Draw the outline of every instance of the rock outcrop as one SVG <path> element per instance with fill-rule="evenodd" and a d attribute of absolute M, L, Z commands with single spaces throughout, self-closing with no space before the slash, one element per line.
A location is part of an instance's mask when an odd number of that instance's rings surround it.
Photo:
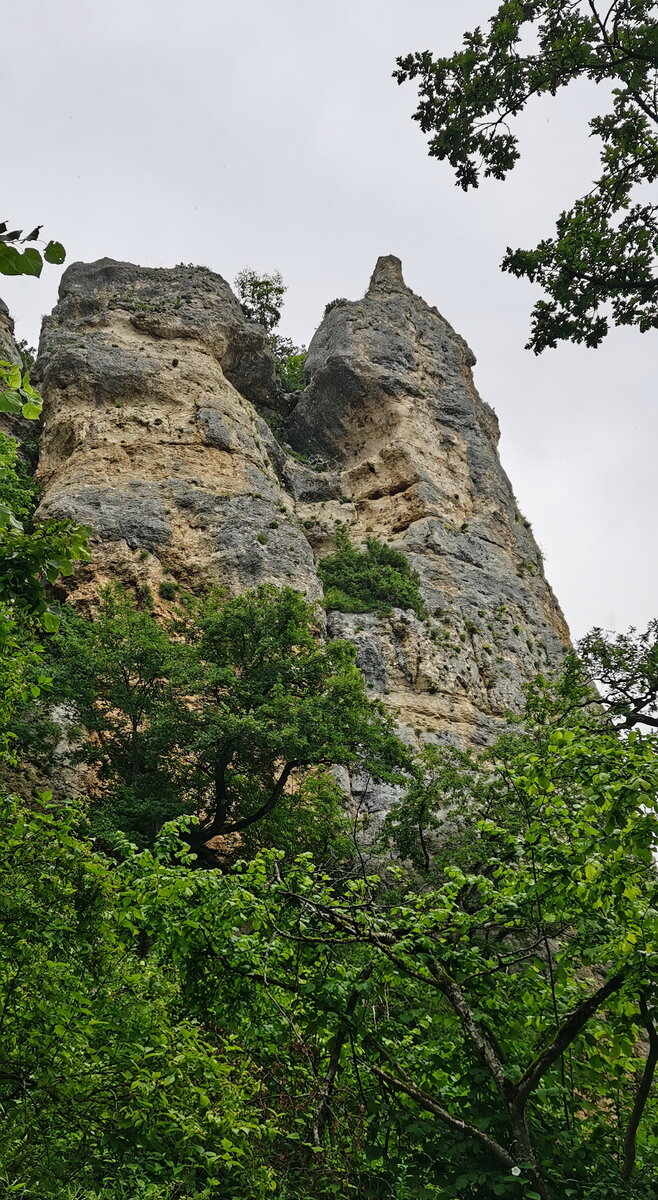
<path fill-rule="evenodd" d="M 471 374 L 473 354 L 440 314 L 405 287 L 398 259 L 380 258 L 363 301 L 334 301 L 308 348 L 305 390 L 292 396 L 283 393 L 264 331 L 247 320 L 224 279 L 203 268 L 146 269 L 107 260 L 70 267 L 63 277 L 58 306 L 44 324 L 38 363 L 46 407 L 39 474 L 44 490 L 40 514 L 71 517 L 93 529 L 93 561 L 79 570 L 71 591 L 76 604 L 91 606 L 100 585 L 113 578 L 158 598 L 179 586 L 195 589 L 217 581 L 233 593 L 266 581 L 298 588 L 314 601 L 322 596 L 316 561 L 332 550 L 336 529 L 346 526 L 357 543 L 372 535 L 404 551 L 420 576 L 429 616 L 424 622 L 411 611 L 394 610 L 391 615 L 327 613 L 327 635 L 353 639 L 368 687 L 394 709 L 408 739 L 481 743 L 491 737 L 509 709 L 519 705 L 523 682 L 559 661 L 568 638 L 565 622 L 544 575 L 540 553 L 498 458 L 498 419 L 477 394 Z"/>
<path fill-rule="evenodd" d="M 14 324 L 6 304 L 0 299 L 0 358 L 8 359 L 9 361 L 13 361 L 15 357 L 16 351 L 14 339 Z"/>

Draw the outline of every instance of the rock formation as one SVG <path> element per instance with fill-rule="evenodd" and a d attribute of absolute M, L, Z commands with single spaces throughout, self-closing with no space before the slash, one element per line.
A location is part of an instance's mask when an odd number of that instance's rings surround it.
<path fill-rule="evenodd" d="M 44 324 L 38 361 L 45 406 L 39 475 L 44 489 L 40 514 L 71 517 L 93 529 L 93 561 L 78 571 L 71 592 L 76 603 L 88 609 L 103 582 L 115 579 L 154 596 L 217 582 L 234 592 L 265 582 L 294 586 L 316 601 L 323 594 L 316 570 L 317 558 L 332 551 L 336 529 L 346 526 L 358 544 L 371 534 L 404 551 L 419 574 L 430 618 L 421 621 L 412 611 L 394 610 L 391 615 L 327 613 L 327 635 L 353 639 L 368 687 L 395 710 L 408 739 L 481 743 L 492 736 L 506 711 L 520 703 L 522 685 L 540 669 L 556 665 L 569 638 L 564 619 L 544 576 L 540 554 L 497 456 L 498 422 L 475 389 L 471 372 L 475 357 L 441 315 L 405 286 L 397 258 L 380 258 L 363 301 L 334 301 L 310 344 L 303 392 L 284 394 L 264 331 L 246 319 L 227 282 L 203 268 L 146 269 L 109 260 L 71 266 L 63 276 L 58 306 Z"/>
<path fill-rule="evenodd" d="M 15 358 L 14 323 L 4 302 L 0 299 L 0 357 L 11 361 Z"/>

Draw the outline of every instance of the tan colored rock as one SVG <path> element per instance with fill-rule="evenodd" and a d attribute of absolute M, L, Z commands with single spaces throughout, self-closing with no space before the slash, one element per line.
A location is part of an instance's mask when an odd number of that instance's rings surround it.
<path fill-rule="evenodd" d="M 519 706 L 524 681 L 558 663 L 569 638 L 563 616 L 544 576 L 539 550 L 517 507 L 497 452 L 498 422 L 472 384 L 473 354 L 439 313 L 405 287 L 398 259 L 380 258 L 364 300 L 331 306 L 309 348 L 305 392 L 290 398 L 281 392 L 265 333 L 247 320 L 225 280 L 202 268 L 147 270 L 109 260 L 71 267 L 63 277 L 59 304 L 44 326 L 39 360 L 46 406 L 39 475 L 44 486 L 41 514 L 71 517 L 93 528 L 93 562 L 77 572 L 71 592 L 74 602 L 91 609 L 101 585 L 111 579 L 158 594 L 163 578 L 195 590 L 217 581 L 232 593 L 267 581 L 300 589 L 312 600 L 322 595 L 315 560 L 332 550 L 336 529 L 346 525 L 358 543 L 373 535 L 405 551 L 420 576 L 429 618 L 423 622 L 411 611 L 394 610 L 390 616 L 328 613 L 328 634 L 354 640 L 368 687 L 394 709 L 409 741 L 485 742 L 501 727 L 506 711 Z M 299 462 L 263 419 L 265 415 L 310 463 Z"/>
<path fill-rule="evenodd" d="M 522 518 L 498 456 L 499 425 L 493 410 L 480 399 L 472 379 L 473 353 L 438 312 L 405 287 L 397 258 L 380 258 L 364 300 L 331 306 L 309 349 L 307 368 L 310 383 L 288 421 L 291 444 L 309 455 L 323 455 L 337 472 L 351 506 L 342 508 L 343 518 L 357 542 L 374 535 L 406 552 L 420 576 L 430 619 L 423 623 L 412 613 L 394 613 L 390 619 L 331 614 L 330 632 L 357 641 L 366 678 L 399 712 L 402 725 L 423 740 L 449 735 L 459 742 L 483 742 L 494 734 L 506 712 L 519 706 L 522 684 L 539 671 L 555 667 L 569 638 L 562 613 L 544 575 L 541 557 L 528 523 Z M 316 528 L 331 527 L 337 518 L 335 506 L 315 506 Z M 318 553 L 330 550 L 330 537 L 315 537 Z"/>
<path fill-rule="evenodd" d="M 165 575 L 188 589 L 219 583 L 234 591 L 263 582 L 288 583 L 315 598 L 320 594 L 312 552 L 294 517 L 293 504 L 280 483 L 266 447 L 273 435 L 250 401 L 237 390 L 229 375 L 257 400 L 279 402 L 274 364 L 263 331 L 247 322 L 225 281 L 195 267 L 152 272 L 106 260 L 91 267 L 75 266 L 64 275 L 60 303 L 44 327 L 40 360 L 46 406 L 39 476 L 45 488 L 40 515 L 70 517 L 94 529 L 92 564 L 78 573 L 72 597 L 78 603 L 92 602 L 99 585 L 115 578 L 128 586 L 157 588 Z"/>

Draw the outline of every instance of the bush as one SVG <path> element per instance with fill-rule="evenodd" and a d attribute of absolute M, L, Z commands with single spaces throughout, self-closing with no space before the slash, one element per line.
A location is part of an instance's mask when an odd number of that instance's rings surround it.
<path fill-rule="evenodd" d="M 178 584 L 173 580 L 165 579 L 160 582 L 158 590 L 160 597 L 166 600 L 175 600 L 178 590 Z"/>
<path fill-rule="evenodd" d="M 176 971 L 151 951 L 142 925 L 154 881 L 132 881 L 139 862 L 158 868 L 153 859 L 135 859 L 123 874 L 80 833 L 85 818 L 75 804 L 56 802 L 47 792 L 26 806 L 0 795 L 0 981 L 3 995 L 1 1041 L 3 1070 L 0 1076 L 0 1194 L 45 1200 L 134 1200 L 138 1197 L 162 1200 L 263 1200 L 271 1193 L 271 1174 L 259 1150 L 269 1117 L 257 1108 L 259 1078 L 247 1055 L 229 1038 L 207 1031 L 183 1012 Z M 172 886 L 170 871 L 159 877 Z"/>
<path fill-rule="evenodd" d="M 350 303 L 349 299 L 342 297 L 338 297 L 326 304 L 324 311 L 325 318 L 334 308 L 346 305 Z"/>
<path fill-rule="evenodd" d="M 336 552 L 320 561 L 318 571 L 325 590 L 324 603 L 326 609 L 351 613 L 372 612 L 387 614 L 392 607 L 411 609 L 423 619 L 427 614 L 419 589 L 420 579 L 410 566 L 405 555 L 374 538 L 366 539 L 366 551 L 360 551 L 354 547 L 345 531 L 341 531 L 335 536 Z"/>
<path fill-rule="evenodd" d="M 282 358 L 277 358 L 276 369 L 286 391 L 290 392 L 302 390 L 304 385 L 303 378 L 303 372 L 307 356 L 305 351 L 301 350 L 292 353 Z"/>

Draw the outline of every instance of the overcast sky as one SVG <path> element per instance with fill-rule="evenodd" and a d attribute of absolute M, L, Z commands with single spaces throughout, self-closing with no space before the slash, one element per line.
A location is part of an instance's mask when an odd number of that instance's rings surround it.
<path fill-rule="evenodd" d="M 407 283 L 437 307 L 471 345 L 477 357 L 476 383 L 501 420 L 503 462 L 546 558 L 546 570 L 576 637 L 595 624 L 619 630 L 658 615 L 656 550 L 658 400 L 655 395 L 656 335 L 615 330 L 598 351 L 568 346 L 536 357 L 524 350 L 534 289 L 498 271 L 506 245 L 529 247 L 551 233 L 555 216 L 588 188 L 596 170 L 596 144 L 588 140 L 586 122 L 602 99 L 587 85 L 539 102 L 521 119 L 522 161 L 505 183 L 490 182 L 468 195 L 456 188 L 449 168 L 427 158 L 424 136 L 410 119 L 416 100 L 412 83 L 399 88 L 391 76 L 397 54 L 429 48 L 446 54 L 457 47 L 463 30 L 487 21 L 495 0 L 258 0 L 5 0 L 3 28 L 12 32 L 5 47 L 0 92 L 4 132 L 2 218 L 27 229 L 43 221 L 46 234 L 65 242 L 69 262 L 110 256 L 147 265 L 206 264 L 230 280 L 245 264 L 264 271 L 280 268 L 288 288 L 281 330 L 300 344 L 309 340 L 330 298 L 362 295 L 378 254 L 400 255 Z M 0 280 L 0 291 L 15 315 L 18 336 L 36 341 L 41 317 L 55 302 L 60 269 L 47 267 L 41 279 Z"/>

